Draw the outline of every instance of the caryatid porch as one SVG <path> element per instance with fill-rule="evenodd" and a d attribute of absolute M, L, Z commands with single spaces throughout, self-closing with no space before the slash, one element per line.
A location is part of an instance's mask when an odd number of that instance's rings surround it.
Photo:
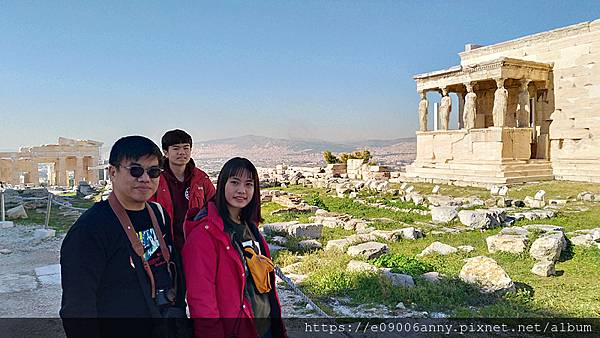
<path fill-rule="evenodd" d="M 547 118 L 542 109 L 536 109 L 536 98 L 546 92 L 552 68 L 549 64 L 506 58 L 501 58 L 490 62 L 469 66 L 458 66 L 445 70 L 416 75 L 417 90 L 420 94 L 419 111 L 420 129 L 417 133 L 417 158 L 407 169 L 406 177 L 417 180 L 484 186 L 494 184 L 504 184 L 553 179 L 551 166 L 549 161 L 548 132 L 544 122 Z M 439 92 L 441 96 L 437 119 L 438 130 L 429 130 L 429 103 L 426 92 Z M 452 107 L 451 93 L 457 94 L 458 129 L 449 130 Z"/>

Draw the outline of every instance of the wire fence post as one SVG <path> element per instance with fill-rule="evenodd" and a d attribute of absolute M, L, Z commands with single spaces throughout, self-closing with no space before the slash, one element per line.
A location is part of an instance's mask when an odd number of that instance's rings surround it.
<path fill-rule="evenodd" d="M 2 189 L 0 189 L 0 203 L 1 221 L 4 222 L 5 222 L 5 203 L 4 190 Z"/>
<path fill-rule="evenodd" d="M 47 199 L 48 199 L 47 203 L 46 216 L 45 220 L 44 229 L 47 229 L 49 225 L 51 208 L 52 202 L 52 197 L 53 197 L 52 193 L 49 193 Z"/>

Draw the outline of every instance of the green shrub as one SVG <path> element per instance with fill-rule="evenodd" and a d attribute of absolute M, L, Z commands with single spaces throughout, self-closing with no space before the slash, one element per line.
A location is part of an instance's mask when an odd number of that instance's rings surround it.
<path fill-rule="evenodd" d="M 399 253 L 392 253 L 388 254 L 385 254 L 377 258 L 372 261 L 374 265 L 378 267 L 382 267 L 391 268 L 391 271 L 395 273 L 401 273 L 408 274 L 412 276 L 418 276 L 426 272 L 433 271 L 433 266 L 427 263 L 422 262 L 417 259 L 403 255 Z"/>
<path fill-rule="evenodd" d="M 310 197 L 306 199 L 306 202 L 311 205 L 319 207 L 319 208 L 324 210 L 329 211 L 329 209 L 321 198 L 319 194 L 320 193 L 312 193 Z"/>

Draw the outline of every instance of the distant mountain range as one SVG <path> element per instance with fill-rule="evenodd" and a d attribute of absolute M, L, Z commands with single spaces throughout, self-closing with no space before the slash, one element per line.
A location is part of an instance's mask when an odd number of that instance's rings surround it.
<path fill-rule="evenodd" d="M 345 142 L 333 142 L 321 140 L 306 140 L 286 139 L 252 135 L 251 135 L 198 142 L 194 143 L 202 147 L 221 146 L 233 146 L 240 149 L 273 148 L 286 148 L 294 152 L 321 152 L 329 150 L 335 153 L 340 152 L 350 152 L 359 149 L 364 149 L 386 147 L 399 144 L 412 143 L 416 143 L 416 138 L 400 138 L 388 140 L 369 140 Z"/>

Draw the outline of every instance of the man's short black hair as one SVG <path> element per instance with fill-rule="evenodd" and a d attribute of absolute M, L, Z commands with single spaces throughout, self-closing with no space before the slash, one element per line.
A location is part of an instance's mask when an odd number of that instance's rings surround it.
<path fill-rule="evenodd" d="M 180 144 L 188 144 L 192 147 L 192 138 L 189 134 L 184 131 L 179 129 L 169 131 L 164 134 L 161 141 L 163 150 L 167 151 L 169 146 Z"/>
<path fill-rule="evenodd" d="M 135 161 L 146 156 L 152 157 L 153 156 L 157 158 L 161 167 L 163 163 L 163 158 L 162 153 L 156 144 L 151 140 L 143 136 L 139 136 L 127 136 L 119 139 L 111 148 L 109 159 L 109 163 L 114 166 L 119 166 L 124 159 L 129 159 Z"/>

